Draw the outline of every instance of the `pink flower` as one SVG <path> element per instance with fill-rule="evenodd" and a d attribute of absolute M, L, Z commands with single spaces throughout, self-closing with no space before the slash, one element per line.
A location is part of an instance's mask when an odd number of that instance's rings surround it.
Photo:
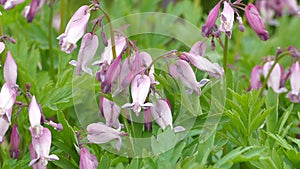
<path fill-rule="evenodd" d="M 290 98 L 290 101 L 296 103 L 300 103 L 300 64 L 298 60 L 296 63 L 292 65 L 291 69 L 291 73 L 290 80 L 291 90 L 288 94 L 287 97 Z"/>
<path fill-rule="evenodd" d="M 46 0 L 32 0 L 30 4 L 30 6 L 26 6 L 25 8 L 26 8 L 24 12 L 24 16 L 27 20 L 28 22 L 32 22 L 34 18 L 36 13 L 46 2 Z"/>
<path fill-rule="evenodd" d="M 232 7 L 225 1 L 224 2 L 224 8 L 221 14 L 221 24 L 220 31 L 225 32 L 228 37 L 231 38 L 232 30 L 234 19 L 234 11 Z"/>
<path fill-rule="evenodd" d="M 0 98 L 0 118 L 2 118 L 8 122 L 10 125 L 11 119 L 11 114 L 12 108 L 16 100 L 16 95 L 17 95 L 15 91 L 10 84 L 6 82 L 2 87 L 1 89 Z M 1 123 L 0 126 L 2 125 Z"/>
<path fill-rule="evenodd" d="M 15 6 L 19 4 L 24 2 L 26 0 L 7 0 L 1 3 L 2 4 L 4 9 L 6 10 L 14 8 Z"/>
<path fill-rule="evenodd" d="M 28 108 L 29 115 L 30 127 L 30 131 L 32 132 L 32 136 L 35 137 L 40 137 L 41 133 L 42 135 L 43 128 L 40 123 L 41 121 L 41 112 L 38 104 L 37 104 L 35 96 L 33 96 L 30 104 Z"/>
<path fill-rule="evenodd" d="M 205 41 L 197 41 L 191 48 L 189 52 L 189 53 L 200 56 L 204 56 L 204 55 L 206 51 L 206 45 Z"/>
<path fill-rule="evenodd" d="M 59 43 L 61 47 L 61 50 L 69 54 L 77 47 L 76 43 L 84 34 L 86 30 L 88 22 L 90 15 L 90 11 L 89 6 L 85 5 L 83 6 L 81 6 L 74 14 L 68 23 L 64 33 L 60 35 L 57 39 L 59 39 Z"/>
<path fill-rule="evenodd" d="M 8 50 L 6 61 L 4 65 L 4 78 L 6 82 L 12 85 L 16 85 L 17 77 L 17 66 L 15 61 L 12 57 L 11 53 Z"/>
<path fill-rule="evenodd" d="M 69 62 L 71 65 L 76 66 L 76 75 L 81 75 L 82 71 L 83 71 L 91 75 L 92 75 L 92 71 L 88 66 L 93 58 L 97 50 L 98 46 L 98 38 L 94 33 L 94 35 L 91 33 L 86 33 L 83 37 L 80 48 L 78 56 L 78 61 L 73 60 Z"/>
<path fill-rule="evenodd" d="M 88 134 L 87 139 L 92 143 L 101 144 L 109 142 L 113 140 L 117 140 L 116 147 L 117 150 L 119 151 L 121 147 L 121 143 L 122 141 L 121 136 L 127 136 L 127 133 L 125 133 L 107 126 L 100 122 L 98 123 L 93 123 L 87 126 L 87 130 Z"/>
<path fill-rule="evenodd" d="M 141 109 L 141 108 L 145 108 L 154 105 L 151 103 L 145 103 L 147 97 L 150 89 L 150 79 L 148 76 L 139 74 L 137 75 L 136 75 L 131 84 L 131 89 L 132 103 L 127 103 L 122 106 L 122 108 L 133 108 L 133 110 L 138 116 Z"/>
<path fill-rule="evenodd" d="M 204 79 L 199 82 L 198 83 L 195 75 L 194 72 L 191 67 L 186 61 L 182 60 L 177 60 L 176 63 L 172 64 L 169 68 L 169 72 L 172 77 L 176 79 L 180 79 L 180 80 L 183 84 L 185 86 L 188 88 L 188 93 L 191 94 L 194 90 L 199 96 L 201 93 L 200 87 L 204 86 L 209 80 L 208 79 Z"/>
<path fill-rule="evenodd" d="M 217 78 L 221 78 L 223 76 L 224 72 L 223 68 L 222 67 L 221 68 L 219 64 L 210 62 L 209 60 L 201 56 L 197 55 L 196 55 L 192 53 L 183 52 L 183 54 L 191 64 L 195 66 L 197 68 L 208 73 L 211 76 Z"/>
<path fill-rule="evenodd" d="M 254 30 L 261 40 L 265 41 L 269 39 L 269 35 L 264 26 L 264 24 L 261 18 L 257 9 L 254 5 L 250 3 L 250 4 L 247 5 L 245 9 L 245 15 L 248 22 L 252 29 Z"/>
<path fill-rule="evenodd" d="M 121 55 L 117 57 L 108 68 L 106 72 L 105 73 L 104 78 L 102 82 L 101 87 L 103 93 L 110 93 L 113 88 L 113 84 L 117 78 L 120 73 L 121 65 L 121 63 L 122 55 Z"/>
<path fill-rule="evenodd" d="M 103 97 L 103 99 L 101 99 L 102 103 L 100 103 L 102 106 L 102 110 L 104 117 L 106 121 L 106 124 L 107 126 L 117 128 L 117 129 L 120 128 L 120 124 L 118 118 L 121 112 L 121 110 L 119 106 L 115 103 Z"/>
<path fill-rule="evenodd" d="M 287 89 L 283 87 L 280 86 L 281 82 L 284 75 L 284 71 L 282 66 L 277 63 L 272 71 L 268 80 L 268 87 L 271 87 L 274 91 L 276 93 L 282 93 L 287 91 Z M 271 68 L 274 63 L 274 61 L 268 61 L 270 62 L 266 62 L 263 67 L 263 73 L 265 78 L 266 78 Z"/>
<path fill-rule="evenodd" d="M 42 128 L 42 133 L 39 137 L 35 137 L 35 135 L 36 134 L 32 133 L 32 142 L 31 142 L 35 155 L 31 161 L 29 165 L 30 166 L 40 166 L 35 168 L 38 168 L 36 169 L 46 168 L 48 161 L 50 161 L 59 160 L 58 156 L 54 155 L 49 155 L 50 151 L 51 144 L 51 140 L 52 138 L 50 130 L 47 128 Z"/>
<path fill-rule="evenodd" d="M 150 108 L 152 116 L 156 122 L 163 130 L 168 126 L 170 126 L 172 130 L 173 129 L 173 125 L 172 118 L 171 110 L 168 104 L 165 100 L 159 99 L 154 105 L 154 106 Z M 183 131 L 185 130 L 182 126 L 178 126 L 174 128 L 174 131 L 177 132 Z"/>
<path fill-rule="evenodd" d="M 109 65 L 111 64 L 113 60 L 113 56 L 112 49 L 111 39 L 109 39 L 108 42 L 108 46 L 103 49 L 105 50 L 101 53 L 101 57 L 100 60 L 92 64 L 94 65 L 101 65 L 107 63 Z M 122 36 L 115 36 L 115 43 L 116 57 L 120 56 L 124 50 L 125 50 L 127 45 L 126 42 L 126 38 Z"/>
<path fill-rule="evenodd" d="M 97 169 L 98 165 L 98 163 L 97 159 L 95 155 L 91 154 L 87 148 L 81 148 L 80 151 L 80 163 L 79 165 L 80 169 Z"/>
<path fill-rule="evenodd" d="M 299 11 L 299 7 L 297 1 L 298 0 L 283 0 L 283 4 L 288 8 L 288 12 L 292 15 L 297 15 L 297 14 Z"/>
<path fill-rule="evenodd" d="M 261 85 L 261 81 L 260 79 L 263 72 L 262 71 L 262 66 L 256 66 L 252 69 L 250 81 L 250 86 L 248 90 L 251 91 L 249 90 L 257 89 L 261 88 L 262 84 Z"/>
<path fill-rule="evenodd" d="M 10 157 L 14 159 L 17 159 L 19 157 L 20 151 L 19 146 L 20 142 L 20 138 L 18 130 L 18 126 L 16 125 L 14 125 L 12 129 L 11 135 L 10 138 L 10 142 L 11 146 L 10 151 Z"/>
<path fill-rule="evenodd" d="M 202 25 L 202 35 L 205 37 L 209 37 L 211 35 L 212 31 L 213 28 L 215 24 L 219 14 L 220 5 L 221 1 L 219 1 L 217 5 L 211 10 L 207 18 L 206 23 L 203 27 Z"/>

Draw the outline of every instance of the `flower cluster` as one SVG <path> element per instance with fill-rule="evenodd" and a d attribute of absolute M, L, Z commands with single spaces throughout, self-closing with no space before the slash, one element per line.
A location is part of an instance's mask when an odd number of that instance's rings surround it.
<path fill-rule="evenodd" d="M 31 97 L 31 101 L 29 106 L 25 103 L 18 102 L 17 104 L 16 98 L 20 93 L 19 88 L 17 84 L 17 71 L 18 67 L 9 50 L 7 54 L 6 60 L 4 66 L 4 76 L 5 82 L 1 88 L 0 97 L 0 144 L 4 141 L 6 133 L 10 126 L 12 122 L 12 118 L 13 108 L 14 105 L 21 106 L 28 106 L 30 126 L 29 130 L 31 131 L 32 139 L 30 149 L 32 160 L 29 165 L 34 168 L 41 169 L 46 168 L 48 161 L 56 160 L 60 159 L 55 155 L 49 155 L 51 143 L 51 133 L 49 129 L 42 126 L 42 123 L 47 123 L 51 126 L 58 130 L 62 130 L 62 125 L 56 123 L 52 121 L 48 122 L 46 119 L 42 119 L 42 115 L 40 107 L 36 101 L 35 96 L 31 96 L 30 93 L 22 93 L 27 100 Z M 19 157 L 20 153 L 19 147 L 20 143 L 20 135 L 18 131 L 18 125 L 14 124 L 12 128 L 10 139 L 11 148 L 10 149 L 10 154 L 11 158 L 17 159 Z M 5 46 L 2 41 L 1 45 L 1 52 L 4 50 Z M 15 116 L 17 119 L 18 115 Z"/>
<path fill-rule="evenodd" d="M 290 67 L 285 73 L 284 68 L 282 65 L 278 63 L 278 59 L 280 54 L 276 57 L 269 57 L 263 65 L 263 66 L 258 65 L 253 68 L 252 71 L 250 81 L 251 84 L 248 90 L 259 89 L 265 86 L 263 86 L 261 81 L 261 77 L 262 75 L 266 81 L 267 79 L 267 87 L 269 87 L 273 89 L 275 93 L 279 93 L 278 94 L 287 92 L 288 90 L 285 86 L 289 78 L 290 84 L 290 89 L 291 89 L 286 96 L 286 97 L 290 99 L 290 101 L 296 103 L 300 103 L 300 72 L 299 51 L 297 51 L 294 47 L 290 47 L 287 52 L 291 57 L 291 59 L 293 62 Z M 282 52 L 281 50 L 280 53 Z"/>
<path fill-rule="evenodd" d="M 257 8 L 258 8 L 262 15 L 264 22 L 270 25 L 278 25 L 278 23 L 274 18 L 275 16 L 279 16 L 279 17 L 286 13 L 286 14 L 295 15 L 299 14 L 299 8 L 297 0 L 257 0 L 256 3 Z"/>
<path fill-rule="evenodd" d="M 215 7 L 211 10 L 207 18 L 206 23 L 202 28 L 202 34 L 204 37 L 208 37 L 213 36 L 212 41 L 213 43 L 214 38 L 220 38 L 222 31 L 226 34 L 228 38 L 231 38 L 233 26 L 235 18 L 238 24 L 238 26 L 239 30 L 243 32 L 245 28 L 241 17 L 239 13 L 239 9 L 243 9 L 245 11 L 245 15 L 248 22 L 251 27 L 256 33 L 261 40 L 265 41 L 269 39 L 269 35 L 267 31 L 264 26 L 264 24 L 257 9 L 254 5 L 250 3 L 250 4 L 246 5 L 241 2 L 241 0 L 238 0 L 232 3 L 231 1 L 227 0 L 222 0 L 224 1 L 219 1 Z M 221 24 L 219 27 L 215 24 L 218 18 L 220 18 Z M 219 13 L 222 3 L 223 5 L 223 10 L 219 17 Z"/>

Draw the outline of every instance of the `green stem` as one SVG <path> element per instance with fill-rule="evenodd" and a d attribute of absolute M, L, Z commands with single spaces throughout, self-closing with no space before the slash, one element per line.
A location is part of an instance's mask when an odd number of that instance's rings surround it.
<path fill-rule="evenodd" d="M 279 61 L 280 60 L 285 56 L 288 55 L 290 55 L 290 52 L 286 52 L 281 54 L 275 59 L 275 60 L 266 77 L 264 80 L 264 81 L 260 90 L 259 93 L 258 97 L 262 96 L 264 90 L 267 85 L 267 83 L 272 72 L 274 68 Z"/>
<path fill-rule="evenodd" d="M 53 0 L 50 0 L 50 13 L 48 29 L 49 33 L 49 50 L 50 66 L 50 72 L 52 80 L 55 81 L 54 63 L 53 48 L 52 44 L 53 38 L 52 40 L 53 31 L 52 27 L 53 15 L 54 11 L 53 13 Z"/>
<path fill-rule="evenodd" d="M 227 69 L 228 55 L 228 38 L 225 34 L 225 42 L 224 46 L 223 50 L 224 48 L 223 53 L 223 61 L 224 73 L 226 74 Z"/>
<path fill-rule="evenodd" d="M 114 60 L 117 56 L 116 55 L 115 43 L 114 34 L 113 27 L 111 21 L 111 20 L 108 14 L 103 8 L 99 7 L 99 8 L 101 11 L 105 16 L 108 22 L 111 35 L 111 40 L 112 48 L 113 58 Z"/>
<path fill-rule="evenodd" d="M 65 10 L 66 10 L 65 7 L 65 0 L 61 0 L 60 11 L 60 28 L 59 33 L 62 33 L 64 30 L 64 24 Z"/>

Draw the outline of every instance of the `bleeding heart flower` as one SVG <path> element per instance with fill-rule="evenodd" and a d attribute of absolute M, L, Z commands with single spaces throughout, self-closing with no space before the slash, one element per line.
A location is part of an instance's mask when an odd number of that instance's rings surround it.
<path fill-rule="evenodd" d="M 98 165 L 98 161 L 95 155 L 91 154 L 87 148 L 81 148 L 80 151 L 80 163 L 79 165 L 80 169 L 97 169 Z"/>

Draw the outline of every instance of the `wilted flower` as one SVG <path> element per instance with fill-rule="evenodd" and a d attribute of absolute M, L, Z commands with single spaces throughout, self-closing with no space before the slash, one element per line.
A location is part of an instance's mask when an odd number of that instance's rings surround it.
<path fill-rule="evenodd" d="M 35 133 L 31 133 L 32 135 L 32 142 L 31 142 L 35 157 L 34 156 L 29 165 L 30 166 L 34 166 L 38 169 L 46 168 L 48 161 L 50 161 L 59 160 L 58 156 L 54 155 L 49 155 L 50 151 L 51 144 L 51 140 L 52 138 L 50 130 L 47 128 L 42 128 L 40 133 L 41 133 L 39 137 L 35 137 Z"/>
<path fill-rule="evenodd" d="M 138 116 L 141 109 L 141 108 L 145 108 L 154 105 L 151 103 L 145 103 L 147 97 L 150 89 L 150 79 L 147 75 L 143 75 L 137 74 L 139 75 L 136 75 L 131 84 L 131 91 L 132 101 L 134 101 L 130 104 L 131 103 L 127 103 L 121 107 L 124 108 L 133 108 L 133 110 Z"/>
<path fill-rule="evenodd" d="M 201 93 L 200 87 L 204 86 L 209 80 L 207 79 L 203 79 L 199 82 L 198 83 L 195 75 L 192 69 L 188 63 L 186 61 L 182 60 L 177 60 L 176 63 L 172 64 L 169 68 L 169 72 L 172 77 L 176 79 L 180 79 L 184 86 L 188 87 L 189 88 L 188 93 L 191 94 L 194 90 L 199 96 Z"/>
<path fill-rule="evenodd" d="M 20 138 L 18 130 L 18 126 L 16 125 L 14 125 L 12 129 L 11 135 L 10 138 L 10 142 L 11 146 L 10 151 L 10 157 L 14 159 L 17 159 L 19 157 L 20 151 L 19 146 L 20 142 Z"/>
<path fill-rule="evenodd" d="M 82 40 L 78 56 L 78 61 L 73 60 L 69 62 L 71 65 L 76 66 L 76 75 L 81 75 L 82 71 L 83 71 L 91 75 L 92 75 L 92 70 L 87 66 L 89 65 L 97 50 L 98 46 L 98 39 L 97 35 L 93 34 L 89 32 L 84 35 Z"/>
<path fill-rule="evenodd" d="M 252 69 L 250 81 L 250 86 L 248 90 L 250 91 L 250 90 L 262 88 L 260 87 L 262 86 L 260 78 L 263 72 L 262 71 L 262 66 L 256 66 Z"/>
<path fill-rule="evenodd" d="M 98 161 L 95 155 L 91 154 L 87 148 L 81 148 L 80 151 L 80 163 L 79 165 L 80 169 L 97 169 L 98 165 Z"/>
<path fill-rule="evenodd" d="M 232 7 L 227 3 L 229 2 L 224 1 L 224 6 L 223 10 L 221 14 L 221 24 L 220 31 L 225 32 L 228 37 L 231 38 L 232 30 L 234 19 L 234 11 Z"/>
<path fill-rule="evenodd" d="M 221 78 L 223 76 L 224 72 L 223 68 L 217 63 L 213 63 L 211 62 L 207 59 L 201 56 L 197 55 L 196 55 L 192 53 L 183 52 L 183 54 L 187 59 L 190 63 L 199 69 L 206 72 L 211 76 L 217 78 Z"/>
<path fill-rule="evenodd" d="M 203 27 L 202 25 L 202 34 L 204 37 L 208 37 L 212 34 L 212 30 L 215 25 L 217 19 L 219 14 L 220 6 L 221 1 L 219 1 L 215 7 L 210 11 L 206 21 L 206 23 Z"/>
<path fill-rule="evenodd" d="M 59 43 L 61 47 L 61 50 L 69 54 L 70 53 L 77 47 L 76 43 L 84 34 L 86 30 L 88 22 L 90 15 L 90 11 L 89 6 L 85 5 L 83 6 L 81 6 L 74 14 L 68 23 L 64 33 L 60 35 L 57 39 L 59 39 Z"/>
<path fill-rule="evenodd" d="M 93 123 L 87 126 L 87 130 L 88 134 L 87 138 L 90 142 L 98 144 L 106 143 L 111 141 L 113 140 L 117 140 L 116 147 L 117 150 L 119 151 L 121 147 L 121 140 L 122 142 L 121 136 L 127 136 L 127 133 L 125 133 L 107 126 L 104 124 L 100 122 L 98 123 Z"/>
<path fill-rule="evenodd" d="M 276 64 L 269 77 L 268 82 L 268 87 L 271 87 L 274 91 L 274 92 L 278 93 L 282 93 L 287 91 L 287 89 L 283 87 L 281 87 L 281 83 L 284 73 L 283 67 L 277 63 Z M 263 73 L 265 78 L 266 78 L 271 68 L 274 63 L 274 61 L 268 61 L 270 62 L 266 62 L 263 67 Z"/>
<path fill-rule="evenodd" d="M 287 97 L 291 99 L 289 100 L 292 102 L 299 103 L 300 101 L 300 64 L 298 60 L 296 63 L 292 65 L 291 69 L 291 73 L 290 80 L 291 90 L 288 94 Z"/>
<path fill-rule="evenodd" d="M 264 24 L 261 18 L 257 9 L 254 5 L 250 3 L 250 4 L 247 5 L 245 9 L 245 15 L 248 22 L 252 29 L 254 30 L 261 40 L 265 41 L 269 39 L 269 35 L 264 26 Z"/>
<path fill-rule="evenodd" d="M 168 126 L 170 126 L 172 130 L 173 129 L 173 125 L 172 118 L 171 110 L 168 104 L 165 100 L 159 99 L 154 105 L 154 106 L 150 108 L 152 116 L 156 122 L 163 130 Z M 183 131 L 185 130 L 182 126 L 178 126 L 174 128 L 174 131 L 177 132 Z"/>

